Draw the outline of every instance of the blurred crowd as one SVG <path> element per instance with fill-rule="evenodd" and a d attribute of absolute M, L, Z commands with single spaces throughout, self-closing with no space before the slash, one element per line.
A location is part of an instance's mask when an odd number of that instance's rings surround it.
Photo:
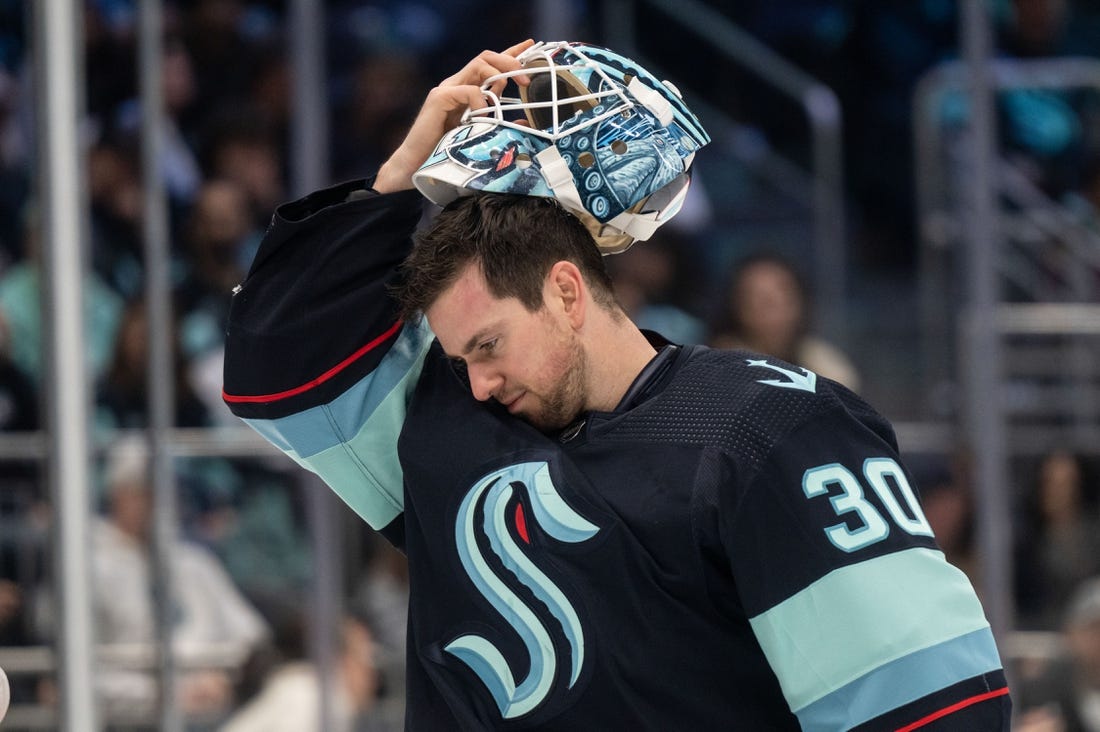
<path fill-rule="evenodd" d="M 321 674 L 334 678 L 338 729 L 385 729 L 401 716 L 379 714 L 379 707 L 399 696 L 406 591 L 403 560 L 350 518 L 345 622 L 334 633 L 334 669 L 313 668 L 304 645 L 312 557 L 299 472 L 276 460 L 196 457 L 176 460 L 180 524 L 172 558 L 179 617 L 170 640 L 186 667 L 176 694 L 197 729 L 306 730 L 317 718 Z M 176 425 L 198 429 L 234 423 L 221 402 L 222 339 L 232 290 L 244 277 L 274 207 L 292 194 L 288 157 L 292 104 L 286 3 L 275 0 L 196 0 L 164 3 L 164 153 L 158 168 L 168 196 Z M 90 220 L 83 315 L 97 445 L 93 547 L 96 633 L 101 641 L 123 648 L 148 646 L 155 634 L 147 457 L 142 444 L 110 435 L 147 426 L 147 324 L 144 284 L 136 0 L 88 0 L 83 6 L 86 115 L 81 126 Z M 914 259 L 909 106 L 914 81 L 931 65 L 956 53 L 957 8 L 952 0 L 802 0 L 790 3 L 738 2 L 730 17 L 838 90 L 845 112 L 850 197 L 863 264 L 910 267 Z M 639 324 L 679 341 L 758 351 L 784 358 L 859 391 L 873 376 L 818 331 L 806 268 L 763 238 L 717 257 L 699 254 L 722 219 L 724 191 L 708 185 L 703 163 L 700 183 L 681 216 L 654 239 L 610 260 L 619 299 Z M 335 181 L 371 174 L 400 139 L 428 88 L 483 47 L 497 48 L 533 34 L 533 5 L 486 0 L 326 2 L 331 179 Z M 1015 586 L 1019 627 L 1067 634 L 1067 652 L 1055 663 L 1026 668 L 1032 729 L 1100 730 L 1100 487 L 1095 459 L 1052 448 L 1038 464 L 1020 470 Z M 36 144 L 30 3 L 0 0 L 0 432 L 28 432 L 42 426 L 41 222 L 34 189 Z M 1001 100 L 1003 143 L 1042 188 L 1100 229 L 1100 106 L 1089 94 L 1022 93 Z M 0 461 L 0 647 L 49 643 L 55 639 L 50 502 L 37 461 Z M 997 53 L 1017 58 L 1100 52 L 1094 25 L 1100 3 L 1064 0 L 999 0 Z M 981 587 L 967 455 L 920 459 L 913 472 L 943 551 Z M 131 725 L 155 712 L 155 675 L 121 665 L 96 680 L 110 716 Z M 784 114 L 761 104 L 744 116 L 782 147 L 791 127 Z M 12 678 L 15 703 L 57 701 L 53 679 Z M 568 1 L 586 39 L 599 42 L 599 2 Z M 1087 701 L 1051 698 L 1052 673 L 1074 679 Z"/>

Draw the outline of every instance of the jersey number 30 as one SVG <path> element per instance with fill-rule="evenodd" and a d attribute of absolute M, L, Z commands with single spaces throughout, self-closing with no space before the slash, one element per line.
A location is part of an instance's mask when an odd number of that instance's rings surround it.
<path fill-rule="evenodd" d="M 824 528 L 826 535 L 833 544 L 845 552 L 853 552 L 885 539 L 889 535 L 890 525 L 879 510 L 865 498 L 863 485 L 849 469 L 835 462 L 807 470 L 803 477 L 803 490 L 807 499 L 831 494 L 830 502 L 838 517 L 854 514 L 855 528 L 844 522 Z M 894 523 L 909 534 L 932 537 L 933 532 L 903 471 L 895 460 L 888 458 L 870 458 L 863 463 L 863 474 L 866 482 L 878 497 Z"/>

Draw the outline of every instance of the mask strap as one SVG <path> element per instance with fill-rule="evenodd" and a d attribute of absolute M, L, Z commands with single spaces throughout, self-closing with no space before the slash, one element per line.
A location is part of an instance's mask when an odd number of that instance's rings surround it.
<path fill-rule="evenodd" d="M 627 87 L 629 93 L 658 118 L 662 126 L 666 127 L 673 121 L 674 113 L 671 104 L 661 93 L 644 84 L 638 77 L 633 77 Z"/>
<path fill-rule="evenodd" d="M 558 150 L 553 144 L 533 156 L 539 165 L 541 173 L 547 185 L 554 193 L 559 202 L 568 209 L 585 210 L 574 181 L 572 172 Z"/>

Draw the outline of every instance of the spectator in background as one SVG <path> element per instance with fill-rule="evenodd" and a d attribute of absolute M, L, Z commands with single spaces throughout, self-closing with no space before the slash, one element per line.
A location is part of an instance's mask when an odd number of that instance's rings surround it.
<path fill-rule="evenodd" d="M 403 668 L 406 649 L 409 591 L 407 557 L 375 533 L 370 533 L 368 541 L 368 559 L 364 572 L 358 582 L 353 599 L 353 605 L 372 619 L 372 630 L 378 643 L 394 662 Z"/>
<path fill-rule="evenodd" d="M 976 544 L 974 499 L 972 489 L 972 473 L 969 456 L 961 452 L 951 456 L 909 456 L 909 465 L 919 491 L 921 506 L 940 548 L 949 562 L 964 571 L 974 586 L 979 598 L 983 597 L 981 566 Z"/>
<path fill-rule="evenodd" d="M 176 303 L 181 329 L 181 345 L 188 364 L 187 378 L 208 413 L 216 423 L 229 422 L 231 416 L 221 399 L 221 390 L 224 335 L 233 288 L 242 281 L 260 235 L 254 228 L 247 195 L 240 185 L 232 181 L 215 179 L 204 183 L 200 190 L 186 228 L 186 252 L 188 265 L 185 277 L 176 290 Z"/>
<path fill-rule="evenodd" d="M 203 352 L 222 340 L 233 288 L 242 281 L 261 232 L 254 229 L 246 191 L 236 182 L 225 179 L 213 179 L 204 183 L 199 191 L 186 228 L 187 273 L 175 292 L 183 329 L 182 335 L 185 351 L 192 356 Z M 188 325 L 189 321 L 197 318 L 209 322 L 208 326 Z"/>
<path fill-rule="evenodd" d="M 380 676 L 375 664 L 375 646 L 370 627 L 363 619 L 350 615 L 344 617 L 336 633 L 332 696 L 328 729 L 321 730 L 321 682 L 317 667 L 309 661 L 303 643 L 308 634 L 300 612 L 276 626 L 276 643 L 280 653 L 279 660 L 266 677 L 258 694 L 244 703 L 219 732 L 351 732 L 359 730 L 381 731 L 400 728 L 387 726 L 370 718 L 380 689 Z"/>
<path fill-rule="evenodd" d="M 33 635 L 25 589 L 40 581 L 43 564 L 42 547 L 45 534 L 44 507 L 38 481 L 39 466 L 36 461 L 0 460 L 0 647 L 29 645 L 40 640 Z M 38 396 L 33 383 L 9 357 L 10 333 L 0 311 L 0 433 L 33 431 L 39 427 Z M 12 697 L 19 701 L 33 698 L 33 684 L 27 677 L 10 679 Z"/>
<path fill-rule="evenodd" d="M 107 428 L 142 428 L 148 425 L 147 405 L 148 401 L 147 379 L 148 373 L 148 327 L 145 300 L 137 299 L 128 303 L 123 313 L 109 366 L 96 394 L 96 415 L 98 425 Z M 201 427 L 210 424 L 206 410 L 187 380 L 187 366 L 177 344 L 177 338 L 172 336 L 172 345 L 174 352 L 175 422 L 178 427 Z"/>
<path fill-rule="evenodd" d="M 136 95 L 138 73 L 137 64 L 138 56 L 136 38 L 136 8 L 120 2 L 86 2 L 82 4 L 83 11 L 85 96 L 89 125 L 93 133 L 101 133 L 109 127 L 120 105 Z"/>
<path fill-rule="evenodd" d="M 38 428 L 38 396 L 33 381 L 10 358 L 11 333 L 2 311 L 0 311 L 0 432 L 23 431 L 31 431 Z M 1 476 L 7 472 L 0 472 Z"/>
<path fill-rule="evenodd" d="M 279 150 L 288 150 L 291 143 L 290 132 L 293 92 L 290 64 L 283 49 L 276 44 L 268 44 L 259 55 L 257 68 L 251 80 L 248 95 L 249 103 L 258 117 L 266 122 L 271 130 L 270 135 Z"/>
<path fill-rule="evenodd" d="M 615 295 L 626 314 L 641 328 L 659 332 L 673 342 L 682 344 L 702 342 L 705 335 L 705 326 L 702 321 L 680 306 L 676 293 L 683 278 L 677 258 L 678 251 L 682 251 L 683 244 L 676 235 L 660 231 L 647 241 L 639 243 L 620 255 L 608 258 L 607 264 L 613 280 Z M 699 280 L 695 279 L 697 289 Z"/>
<path fill-rule="evenodd" d="M 32 155 L 25 111 L 25 91 L 17 78 L 12 74 L 0 68 L 0 271 L 9 264 L 22 256 L 22 232 L 19 225 L 21 212 L 26 204 L 30 191 L 30 180 L 29 169 Z"/>
<path fill-rule="evenodd" d="M 31 645 L 31 638 L 26 631 L 25 613 L 26 603 L 23 591 L 19 584 L 0 575 L 0 647 L 22 646 Z M 32 679 L 16 676 L 0 681 L 0 686 L 5 684 L 9 687 L 0 691 L 0 721 L 2 721 L 10 700 L 20 703 L 34 698 L 34 683 Z"/>
<path fill-rule="evenodd" d="M 245 32 L 249 7 L 242 0 L 199 0 L 189 4 L 183 18 L 182 31 L 185 43 L 190 52 L 196 84 L 195 114 L 207 117 L 210 110 L 220 109 L 225 103 L 245 98 L 257 66 L 260 50 L 257 40 Z"/>
<path fill-rule="evenodd" d="M 34 633 L 27 590 L 41 580 L 45 563 L 43 549 L 47 533 L 47 508 L 44 503 L 38 479 L 40 467 L 37 460 L 0 460 L 0 647 L 30 645 L 44 641 Z M 0 311 L 0 433 L 33 431 L 39 427 L 38 396 L 34 384 L 9 357 L 10 335 L 6 323 Z M 30 676 L 16 676 L 9 679 L 11 697 L 18 703 L 34 699 L 34 679 Z"/>
<path fill-rule="evenodd" d="M 88 185 L 91 208 L 91 263 L 93 271 L 124 300 L 136 296 L 144 286 L 142 236 L 143 195 L 140 165 L 136 140 L 122 135 L 106 136 L 92 146 L 88 154 Z"/>
<path fill-rule="evenodd" d="M 141 429 L 149 426 L 148 403 L 148 326 L 145 300 L 135 299 L 127 304 L 121 320 L 111 362 L 105 376 L 97 385 L 95 400 L 95 425 L 102 429 Z M 178 462 L 177 473 L 181 523 L 189 536 L 217 550 L 223 531 L 229 531 L 227 526 L 216 532 L 214 527 L 225 522 L 220 518 L 225 510 L 230 512 L 242 489 L 241 462 L 215 456 L 201 456 Z M 182 428 L 198 428 L 214 426 L 206 405 L 192 385 L 190 363 L 183 354 L 175 328 L 170 342 L 173 350 L 173 382 L 175 419 L 174 426 Z"/>
<path fill-rule="evenodd" d="M 212 177 L 202 185 L 185 228 L 186 276 L 174 291 L 180 326 L 180 352 L 177 370 L 180 405 L 188 405 L 188 414 L 202 415 L 203 427 L 236 422 L 221 399 L 225 325 L 233 288 L 242 281 L 259 235 L 254 198 L 242 180 L 266 180 L 281 191 L 281 184 L 269 167 L 274 158 L 262 151 L 275 149 L 266 141 L 255 143 L 237 134 L 253 127 L 248 123 L 228 129 L 217 147 L 251 149 L 266 162 L 259 167 L 269 172 L 257 177 Z M 196 512 L 187 527 L 219 554 L 242 590 L 263 612 L 282 594 L 299 591 L 308 579 L 310 562 L 301 524 L 302 507 L 295 505 L 295 490 L 281 470 L 260 461 L 235 460 L 230 468 L 216 458 L 188 461 L 189 497 Z M 254 190 L 269 190 L 267 183 Z"/>
<path fill-rule="evenodd" d="M 232 677 L 255 647 L 269 639 L 269 629 L 257 611 L 246 601 L 216 558 L 201 546 L 178 539 L 171 542 L 170 557 L 176 617 L 171 640 L 178 663 L 188 670 L 180 676 L 177 693 L 184 713 L 215 717 L 228 711 L 232 697 Z M 93 526 L 93 602 L 97 641 L 104 644 L 136 644 L 150 646 L 155 640 L 155 612 L 150 551 L 152 508 L 147 453 L 143 441 L 127 439 L 116 444 L 109 453 L 106 469 L 106 514 Z M 97 686 L 106 703 L 107 715 L 150 716 L 156 709 L 156 677 L 151 671 L 101 668 L 97 674 Z M 208 666 L 212 654 L 220 660 L 214 669 Z"/>
<path fill-rule="evenodd" d="M 196 195 L 202 176 L 198 161 L 192 146 L 195 142 L 188 140 L 183 126 L 186 116 L 196 97 L 196 84 L 189 51 L 177 36 L 169 35 L 164 41 L 161 75 L 161 89 L 165 114 L 161 117 L 163 145 L 158 165 L 172 211 L 177 215 L 188 207 Z M 141 99 L 136 97 L 120 105 L 116 110 L 115 121 L 120 129 L 131 135 L 137 136 L 141 133 L 142 116 Z"/>
<path fill-rule="evenodd" d="M 1035 677 L 1022 679 L 1015 690 L 1019 711 L 1017 721 L 1013 728 L 1017 732 L 1100 732 L 1100 577 L 1093 577 L 1082 582 L 1075 590 L 1069 602 L 1062 630 L 1067 653 L 1053 661 Z"/>
<path fill-rule="evenodd" d="M 0 577 L 0 646 L 25 645 L 25 636 L 22 630 L 22 616 L 24 603 L 22 591 L 18 584 L 4 577 Z"/>
<path fill-rule="evenodd" d="M 772 254 L 757 254 L 745 258 L 735 266 L 731 276 L 724 310 L 709 340 L 710 345 L 719 348 L 741 348 L 776 357 L 809 370 L 821 376 L 832 379 L 855 391 L 860 389 L 860 378 L 857 370 L 847 356 L 834 346 L 812 334 L 810 324 L 810 306 L 806 285 L 798 272 L 785 258 Z"/>
<path fill-rule="evenodd" d="M 1040 464 L 1033 492 L 1028 498 L 1023 529 L 1017 557 L 1017 600 L 1020 626 L 1050 630 L 1058 627 L 1072 592 L 1086 577 L 1100 574 L 1100 523 L 1096 516 L 1094 491 L 1087 485 L 1080 458 L 1064 450 L 1056 449 L 1044 456 Z"/>
<path fill-rule="evenodd" d="M 361 60 L 349 73 L 347 98 L 334 113 L 333 160 L 337 180 L 360 175 L 362 170 L 376 169 L 401 140 L 424 95 L 427 84 L 414 57 L 391 54 L 373 54 Z"/>
<path fill-rule="evenodd" d="M 283 160 L 271 126 L 250 106 L 234 105 L 209 119 L 202 157 L 206 178 L 233 181 L 241 187 L 248 199 L 250 214 L 255 227 L 264 230 L 269 223 L 270 211 L 284 199 Z"/>
<path fill-rule="evenodd" d="M 1095 92 L 1084 86 L 1052 89 L 1012 88 L 1002 91 L 998 96 L 1002 143 L 1006 156 L 1038 186 L 1050 195 L 1060 197 L 1077 185 L 1082 156 L 1099 145 L 1100 99 Z M 1100 51 L 1100 34 L 1096 23 L 1074 3 L 1064 0 L 1011 0 L 999 29 L 997 51 L 1000 56 L 1023 61 L 1074 56 L 1097 56 Z"/>
<path fill-rule="evenodd" d="M 43 340 L 41 305 L 42 297 L 39 261 L 39 228 L 33 204 L 24 211 L 23 232 L 26 257 L 3 272 L 0 278 L 0 310 L 8 325 L 10 337 L 10 358 L 23 374 L 31 378 L 37 388 L 45 368 L 42 358 Z M 99 378 L 106 370 L 122 310 L 122 300 L 93 272 L 88 272 L 84 279 L 83 305 L 85 344 L 91 378 Z"/>
<path fill-rule="evenodd" d="M 27 569 L 38 565 L 35 531 L 44 508 L 38 479 L 40 466 L 32 457 L 25 460 L 11 459 L 0 461 L 0 577 L 18 580 L 29 579 L 25 576 Z M 9 357 L 10 334 L 2 312 L 0 312 L 0 434 L 14 432 L 29 432 L 40 428 L 38 394 L 33 382 Z M 3 645 L 3 622 L 0 620 L 0 645 Z M 19 554 L 28 550 L 30 554 L 19 559 Z"/>

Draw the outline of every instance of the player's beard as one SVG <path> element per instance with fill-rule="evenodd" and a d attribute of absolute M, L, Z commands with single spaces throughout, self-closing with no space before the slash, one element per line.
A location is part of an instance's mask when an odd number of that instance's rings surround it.
<path fill-rule="evenodd" d="M 554 366 L 561 373 L 546 396 L 537 396 L 542 406 L 537 410 L 523 415 L 530 423 L 543 432 L 552 433 L 560 430 L 573 423 L 584 407 L 587 366 L 586 354 L 579 341 L 573 337 Z"/>

